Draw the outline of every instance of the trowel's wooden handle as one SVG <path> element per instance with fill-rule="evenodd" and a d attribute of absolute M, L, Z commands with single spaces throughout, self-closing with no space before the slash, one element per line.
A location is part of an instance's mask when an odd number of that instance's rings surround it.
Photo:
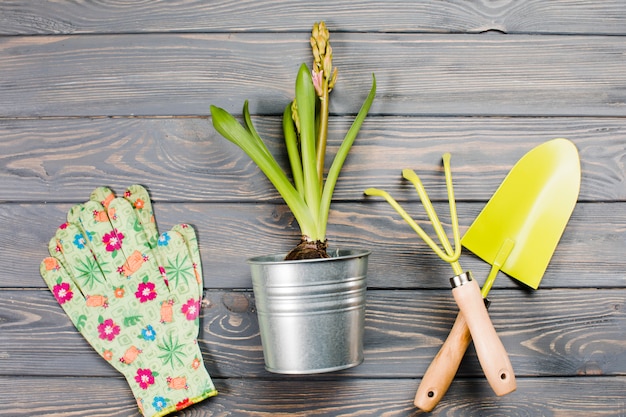
<path fill-rule="evenodd" d="M 464 273 L 451 279 L 453 287 L 452 292 L 455 300 L 468 325 L 480 364 L 489 383 L 496 395 L 500 396 L 508 394 L 516 389 L 516 381 L 508 355 L 493 326 L 482 298 L 479 286 L 476 281 L 472 279 L 470 273 Z"/>
<path fill-rule="evenodd" d="M 415 406 L 426 412 L 432 411 L 446 393 L 458 369 L 465 352 L 471 340 L 470 332 L 463 315 L 459 313 L 451 330 L 446 340 L 426 371 L 418 388 L 414 401 Z"/>

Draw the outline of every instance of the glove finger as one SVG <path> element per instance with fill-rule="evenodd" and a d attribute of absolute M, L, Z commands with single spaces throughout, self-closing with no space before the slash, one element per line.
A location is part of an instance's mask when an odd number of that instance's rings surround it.
<path fill-rule="evenodd" d="M 124 198 L 131 203 L 147 237 L 148 243 L 152 249 L 156 248 L 159 235 L 156 223 L 153 209 L 150 197 L 148 192 L 142 185 L 134 184 L 127 188 L 124 194 Z"/>
<path fill-rule="evenodd" d="M 194 266 L 194 271 L 197 284 L 198 285 L 200 294 L 202 294 L 203 288 L 203 273 L 201 263 L 201 259 L 198 242 L 194 228 L 190 225 L 182 223 L 174 226 L 172 230 L 180 233 L 185 241 L 187 247 Z"/>
<path fill-rule="evenodd" d="M 47 257 L 40 263 L 40 273 L 45 282 L 57 301 L 63 309 L 70 320 L 75 327 L 85 338 L 96 351 L 106 359 L 107 357 L 107 350 L 102 348 L 102 343 L 97 339 L 88 335 L 97 332 L 96 324 L 94 317 L 93 307 L 102 307 L 106 308 L 107 298 L 103 297 L 84 296 L 71 275 L 68 272 L 58 261 L 56 257 Z"/>
<path fill-rule="evenodd" d="M 109 211 L 115 211 L 115 216 L 110 218 L 110 225 L 118 239 L 120 249 L 122 253 L 123 264 L 119 264 L 120 279 L 136 277 L 145 283 L 147 279 L 156 286 L 155 291 L 160 294 L 168 292 L 167 283 L 164 278 L 158 251 L 153 251 L 148 243 L 147 238 L 132 206 L 128 201 L 122 198 L 116 198 L 109 204 Z M 106 251 L 99 256 L 106 256 L 111 251 Z"/>
<path fill-rule="evenodd" d="M 80 316 L 83 312 L 85 304 L 84 299 L 79 287 L 77 287 L 74 280 L 60 263 L 56 257 L 47 257 L 40 263 L 40 273 L 45 282 L 57 301 L 62 307 L 70 318 L 75 326 L 80 330 L 81 323 Z"/>
<path fill-rule="evenodd" d="M 55 257 L 47 257 L 40 263 L 40 273 L 46 284 L 73 324 L 97 353 L 109 361 L 111 352 L 105 345 L 105 340 L 110 340 L 103 336 L 104 329 L 103 324 L 119 328 L 112 319 L 107 322 L 99 317 L 108 308 L 108 298 L 103 295 L 88 295 L 81 293 L 81 289 L 72 275 Z"/>
<path fill-rule="evenodd" d="M 112 219 L 117 218 L 116 208 L 110 206 L 111 202 L 116 199 L 115 193 L 107 187 L 102 186 L 95 189 L 90 196 L 90 201 L 98 203 L 103 207 L 92 204 L 88 207 L 93 211 L 94 219 L 98 222 L 107 222 L 111 223 Z M 123 252 L 123 248 L 119 250 Z"/>
<path fill-rule="evenodd" d="M 135 214 L 140 224 L 141 224 L 149 246 L 153 249 L 153 253 L 159 265 L 163 265 L 163 261 L 157 249 L 160 238 L 155 219 L 150 198 L 148 192 L 143 186 L 134 184 L 128 187 L 124 194 L 124 198 L 129 202 L 134 209 Z"/>
<path fill-rule="evenodd" d="M 62 244 L 57 237 L 56 233 L 50 240 L 48 244 L 48 251 L 51 256 L 58 259 L 56 260 L 63 265 L 61 267 L 66 267 L 65 263 L 65 259 L 63 258 L 62 251 Z M 69 224 L 65 223 L 58 229 L 66 228 Z"/>
<path fill-rule="evenodd" d="M 106 265 L 100 265 L 94 258 L 89 246 L 89 240 L 94 237 L 90 234 L 85 234 L 82 229 L 76 223 L 66 223 L 56 231 L 55 236 L 50 240 L 49 247 L 50 255 L 55 258 L 73 279 L 76 285 L 84 296 L 91 295 L 102 295 L 107 291 L 106 278 Z"/>
<path fill-rule="evenodd" d="M 135 184 L 128 187 L 124 193 L 123 198 L 131 203 L 148 239 L 148 243 L 151 248 L 155 248 L 159 237 L 149 194 L 147 190 L 141 185 Z M 98 202 L 108 211 L 110 202 L 116 198 L 115 193 L 107 187 L 98 187 L 91 193 L 90 200 Z M 109 217 L 114 217 L 114 210 L 109 213 Z"/>
<path fill-rule="evenodd" d="M 116 197 L 113 191 L 107 187 L 103 186 L 102 187 L 98 187 L 92 192 L 90 196 L 90 200 L 98 202 L 105 208 L 108 209 L 110 202 Z"/>
<path fill-rule="evenodd" d="M 126 278 L 138 270 L 144 259 L 141 252 L 137 255 L 130 251 L 132 244 L 126 250 L 134 256 L 128 260 L 121 249 L 125 239 L 124 233 L 114 228 L 109 220 L 109 214 L 99 202 L 89 201 L 82 205 L 82 210 L 75 208 L 68 215 L 68 219 L 76 219 L 82 230 L 84 235 L 93 237 L 85 241 L 110 285 L 117 287 L 124 284 Z"/>
<path fill-rule="evenodd" d="M 185 319 L 177 324 L 181 333 L 193 338 L 198 337 L 198 329 L 200 310 L 200 303 L 202 299 L 202 289 L 198 286 L 195 267 L 185 240 L 181 234 L 175 231 L 170 231 L 162 235 L 160 250 L 165 260 L 165 272 L 168 282 L 170 293 L 178 302 L 175 307 L 184 315 Z"/>
<path fill-rule="evenodd" d="M 146 236 L 148 245 L 153 249 L 157 246 L 159 237 L 151 202 L 148 192 L 143 186 L 136 184 L 128 187 L 124 193 L 123 198 L 127 200 L 133 207 L 138 220 L 142 227 Z M 115 217 L 115 208 L 110 208 L 109 205 L 116 197 L 113 191 L 107 187 L 98 187 L 91 193 L 90 200 L 98 202 L 103 205 L 109 218 Z"/>
<path fill-rule="evenodd" d="M 163 265 L 168 284 L 171 291 L 180 290 L 183 286 L 185 292 L 189 291 L 188 288 L 195 285 L 195 278 L 193 261 L 190 255 L 185 241 L 182 235 L 175 231 L 170 231 L 162 234 L 159 240 L 159 251 L 164 261 Z"/>

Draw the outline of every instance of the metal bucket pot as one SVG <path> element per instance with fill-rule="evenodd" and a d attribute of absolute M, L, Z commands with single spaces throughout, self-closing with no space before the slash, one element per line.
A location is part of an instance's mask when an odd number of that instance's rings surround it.
<path fill-rule="evenodd" d="M 285 254 L 256 257 L 249 259 L 266 369 L 271 372 L 286 374 L 304 374 L 328 372 L 349 368 L 360 364 L 363 360 L 363 339 L 365 308 L 367 261 L 370 252 L 363 250 L 330 250 L 331 258 L 293 261 L 283 261 Z"/>

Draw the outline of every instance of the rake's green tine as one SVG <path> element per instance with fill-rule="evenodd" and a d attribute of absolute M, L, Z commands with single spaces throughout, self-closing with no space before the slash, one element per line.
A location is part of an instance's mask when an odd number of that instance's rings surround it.
<path fill-rule="evenodd" d="M 453 237 L 455 250 L 453 257 L 457 259 L 460 257 L 461 251 L 460 236 L 454 191 L 450 164 L 451 154 L 446 152 L 443 156 L 444 171 L 449 202 L 450 214 L 452 225 Z"/>
<path fill-rule="evenodd" d="M 458 257 L 455 258 L 455 251 L 451 246 L 440 221 L 437 215 L 425 189 L 418 175 L 412 170 L 404 168 L 403 173 L 404 178 L 412 182 L 415 187 L 430 220 L 433 226 L 439 240 L 444 248 L 447 255 L 444 259 L 446 262 L 453 263 Z"/>
<path fill-rule="evenodd" d="M 462 273 L 462 269 L 458 261 L 461 253 L 460 235 L 452 179 L 450 164 L 451 154 L 446 152 L 443 156 L 443 161 L 453 234 L 454 248 L 452 247 L 441 222 L 438 217 L 426 190 L 420 178 L 413 170 L 405 169 L 402 172 L 404 178 L 412 182 L 417 192 L 435 231 L 438 238 L 444 249 L 443 251 L 387 192 L 374 188 L 368 188 L 363 192 L 367 195 L 383 197 L 400 215 L 427 244 L 441 259 L 449 263 L 457 275 Z"/>
<path fill-rule="evenodd" d="M 437 255 L 445 261 L 448 262 L 449 256 L 440 249 L 437 245 L 426 233 L 408 214 L 386 191 L 374 188 L 369 188 L 364 191 L 366 195 L 382 197 L 390 204 L 411 227 L 428 245 Z"/>

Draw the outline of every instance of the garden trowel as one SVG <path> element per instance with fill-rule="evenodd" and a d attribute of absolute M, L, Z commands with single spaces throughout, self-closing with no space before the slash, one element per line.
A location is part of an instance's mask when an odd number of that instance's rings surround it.
<path fill-rule="evenodd" d="M 574 144 L 566 139 L 555 139 L 535 147 L 519 160 L 462 238 L 461 242 L 464 247 L 493 266 L 480 292 L 471 291 L 474 298 L 485 298 L 498 272 L 502 271 L 531 288 L 537 289 L 577 201 L 580 187 L 581 173 L 578 152 Z M 471 339 L 468 325 L 463 316 L 459 314 L 447 339 L 425 374 L 415 397 L 415 405 L 425 411 L 431 411 L 446 392 L 452 381 Z M 478 285 L 470 277 L 453 285 Z M 482 299 L 463 300 L 482 307 Z M 474 337 L 475 345 L 483 342 Z M 484 369 L 490 365 L 481 363 Z"/>

